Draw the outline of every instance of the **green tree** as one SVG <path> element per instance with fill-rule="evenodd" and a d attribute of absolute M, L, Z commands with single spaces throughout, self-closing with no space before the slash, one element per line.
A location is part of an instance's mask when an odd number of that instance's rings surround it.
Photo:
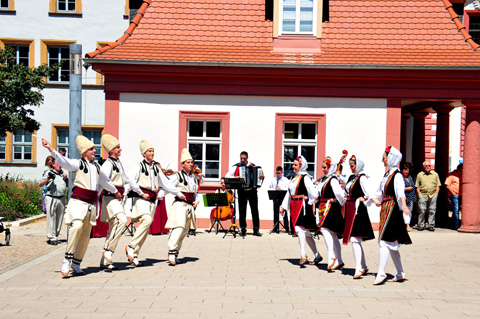
<path fill-rule="evenodd" d="M 14 51 L 9 48 L 5 50 L 0 49 L 0 136 L 5 136 L 7 131 L 12 132 L 17 129 L 24 129 L 31 132 L 39 129 L 40 125 L 34 118 L 34 111 L 31 107 L 38 107 L 43 103 L 44 98 L 41 92 L 46 84 L 46 78 L 52 75 L 52 72 L 58 68 L 58 66 L 52 66 L 42 65 L 36 68 L 32 68 L 23 64 L 16 64 L 15 59 Z"/>

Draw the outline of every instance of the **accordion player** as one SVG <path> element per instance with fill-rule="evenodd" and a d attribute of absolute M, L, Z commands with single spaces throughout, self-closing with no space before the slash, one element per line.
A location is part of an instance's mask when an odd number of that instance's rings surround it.
<path fill-rule="evenodd" d="M 261 166 L 240 166 L 239 169 L 239 176 L 243 178 L 245 181 L 245 188 L 248 189 L 257 188 L 262 186 L 263 181 L 260 177 L 263 173 Z"/>

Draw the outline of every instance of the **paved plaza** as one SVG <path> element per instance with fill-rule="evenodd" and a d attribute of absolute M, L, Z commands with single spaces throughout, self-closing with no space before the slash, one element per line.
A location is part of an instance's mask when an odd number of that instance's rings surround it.
<path fill-rule="evenodd" d="M 245 238 L 210 234 L 202 230 L 186 239 L 180 255 L 187 263 L 171 267 L 167 262 L 167 235 L 149 236 L 140 254 L 140 260 L 145 262 L 145 267 L 133 268 L 126 260 L 124 249 L 130 237 L 122 238 L 114 260 L 122 270 L 104 273 L 98 266 L 104 238 L 93 238 L 82 265 L 88 275 L 62 278 L 60 272 L 65 244 L 41 253 L 39 257 L 0 274 L 0 317 L 5 318 L 263 318 L 437 318 L 480 317 L 480 235 L 459 233 L 451 230 L 438 229 L 434 232 L 410 232 L 414 245 L 401 247 L 402 259 L 408 280 L 402 283 L 386 283 L 380 286 L 372 286 L 378 265 L 378 247 L 376 239 L 364 244 L 370 273 L 362 279 L 353 280 L 354 264 L 351 246 L 343 247 L 343 256 L 346 266 L 342 271 L 327 272 L 326 265 L 299 267 L 299 241 L 284 233 L 270 235 L 265 229 L 261 238 L 249 235 Z M 326 250 L 322 237 L 316 242 L 326 260 Z M 386 273 L 395 274 L 393 263 L 389 260 Z M 11 242 L 15 243 L 15 236 L 26 236 L 14 230 Z M 0 255 L 8 247 L 1 246 Z"/>

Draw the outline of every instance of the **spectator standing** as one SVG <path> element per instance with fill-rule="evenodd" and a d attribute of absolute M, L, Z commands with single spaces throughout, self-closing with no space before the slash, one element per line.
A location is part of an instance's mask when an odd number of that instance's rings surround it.
<path fill-rule="evenodd" d="M 418 196 L 418 207 L 419 211 L 418 222 L 418 227 L 417 229 L 421 231 L 425 229 L 426 221 L 428 217 L 428 231 L 435 231 L 435 217 L 437 200 L 441 185 L 438 174 L 431 170 L 431 164 L 427 161 L 423 163 L 423 171 L 418 174 L 417 176 L 415 185 Z"/>
<path fill-rule="evenodd" d="M 462 200 L 461 193 L 461 184 L 463 169 L 463 164 L 459 164 L 455 170 L 449 173 L 446 179 L 445 184 L 448 191 L 448 194 L 453 214 L 454 221 L 455 225 L 454 226 L 457 230 L 460 226 L 459 212 L 461 205 Z"/>
<path fill-rule="evenodd" d="M 49 172 L 52 167 L 52 163 L 54 162 L 53 156 L 50 155 L 46 158 L 45 162 L 45 166 L 43 170 L 42 176 L 48 172 Z M 44 186 L 43 185 L 42 194 L 42 208 L 43 212 L 47 212 L 45 200 L 46 187 Z"/>
<path fill-rule="evenodd" d="M 411 163 L 406 163 L 402 164 L 401 168 L 402 170 L 402 175 L 404 179 L 405 184 L 405 188 L 406 202 L 408 208 L 411 213 L 411 216 L 410 223 L 407 223 L 407 231 L 411 231 L 410 224 L 414 224 L 413 217 L 413 207 L 415 202 L 417 201 L 416 198 L 415 184 L 411 175 L 410 174 L 412 166 Z"/>
<path fill-rule="evenodd" d="M 47 219 L 47 223 L 46 234 L 48 239 L 47 243 L 51 245 L 58 245 L 58 238 L 62 225 L 65 208 L 65 196 L 68 184 L 68 179 L 61 169 L 60 165 L 53 160 L 51 169 L 44 173 L 42 180 L 39 184 L 40 187 L 44 187 L 45 191 L 45 199 Z"/>

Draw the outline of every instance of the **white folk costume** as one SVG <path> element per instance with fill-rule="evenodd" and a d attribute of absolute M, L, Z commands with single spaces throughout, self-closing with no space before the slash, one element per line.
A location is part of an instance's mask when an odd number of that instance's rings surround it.
<path fill-rule="evenodd" d="M 115 251 L 119 241 L 125 229 L 127 222 L 124 206 L 124 199 L 118 199 L 109 191 L 103 190 L 101 193 L 101 207 L 100 218 L 101 222 L 109 222 L 109 231 L 106 237 L 102 257 L 100 263 L 100 267 L 104 269 L 118 269 L 112 263 L 112 255 Z M 109 157 L 103 164 L 100 170 L 109 178 L 116 188 L 121 194 L 127 194 L 130 188 L 140 195 L 144 194 L 136 183 L 127 176 L 120 160 L 115 158 Z M 102 145 L 106 152 L 108 153 L 121 144 L 118 139 L 108 134 L 102 135 Z"/>
<path fill-rule="evenodd" d="M 165 190 L 177 196 L 181 196 L 181 193 L 175 188 L 157 165 L 153 161 L 149 164 L 145 159 L 137 165 L 132 175 L 133 180 L 137 183 L 143 193 L 149 195 L 150 199 L 146 200 L 135 193 L 130 192 L 129 196 L 133 196 L 132 211 L 132 219 L 138 221 L 139 224 L 132 239 L 126 248 L 127 259 L 135 266 L 143 266 L 138 260 L 138 255 L 148 235 L 149 228 L 152 223 L 155 212 L 157 193 L 160 187 Z M 140 143 L 140 148 L 142 155 L 149 149 L 153 149 L 153 145 L 143 139 Z"/>
<path fill-rule="evenodd" d="M 374 235 L 368 213 L 367 207 L 365 203 L 371 203 L 369 200 L 371 191 L 369 190 L 368 177 L 364 172 L 364 162 L 357 157 L 353 156 L 349 161 L 355 161 L 356 165 L 356 172 L 350 176 L 344 189 L 347 200 L 345 206 L 345 228 L 343 238 L 343 244 L 347 245 L 349 241 L 351 242 L 356 266 L 356 271 L 353 278 L 358 279 L 369 271 L 368 270 L 362 245 L 362 241 L 374 239 Z"/>
<path fill-rule="evenodd" d="M 43 175 L 42 182 L 48 179 L 49 175 L 51 176 L 50 180 L 45 185 L 45 200 L 47 219 L 47 225 L 46 232 L 49 243 L 54 245 L 58 244 L 57 240 L 61 229 L 65 211 L 65 197 L 68 179 L 64 178 L 62 169 L 58 172 L 52 168 Z"/>
<path fill-rule="evenodd" d="M 391 147 L 386 150 L 388 154 L 388 171 L 384 176 L 378 189 L 375 195 L 382 201 L 379 230 L 379 238 L 380 254 L 379 269 L 374 284 L 380 284 L 385 280 L 386 276 L 385 270 L 389 253 L 396 267 L 397 273 L 393 281 L 405 280 L 406 276 L 403 270 L 399 248 L 399 244 L 411 244 L 412 242 L 408 234 L 405 223 L 403 219 L 402 203 L 401 198 L 405 198 L 404 190 L 405 186 L 404 179 L 398 168 L 398 165 L 402 159 L 402 155 L 395 147 Z"/>
<path fill-rule="evenodd" d="M 73 184 L 72 194 L 67 206 L 65 218 L 65 224 L 69 226 L 68 230 L 67 243 L 64 262 L 62 268 L 62 275 L 67 277 L 70 264 L 77 274 L 85 274 L 79 267 L 89 244 L 92 225 L 96 225 L 96 206 L 98 189 L 100 184 L 104 189 L 113 193 L 118 191 L 106 175 L 100 172 L 100 166 L 95 162 L 89 162 L 83 158 L 78 160 L 67 159 L 55 151 L 51 151 L 52 155 L 60 166 L 64 169 L 73 172 L 72 176 Z M 90 140 L 83 136 L 79 135 L 76 139 L 77 146 L 81 154 L 95 146 Z"/>
<path fill-rule="evenodd" d="M 300 163 L 300 168 L 295 177 L 291 179 L 288 187 L 288 191 L 281 206 L 285 211 L 289 211 L 295 231 L 298 236 L 300 247 L 301 258 L 300 263 L 302 264 L 307 261 L 306 248 L 306 244 L 308 244 L 313 253 L 315 258 L 312 264 L 317 264 L 323 259 L 317 249 L 316 244 L 310 232 L 318 230 L 316 219 L 313 208 L 316 201 L 315 197 L 317 192 L 312 179 L 307 172 L 308 165 L 306 160 L 302 155 L 296 159 Z"/>
<path fill-rule="evenodd" d="M 339 240 L 343 235 L 345 223 L 341 210 L 341 206 L 345 204 L 343 200 L 343 190 L 336 175 L 337 164 L 331 164 L 328 174 L 320 179 L 320 184 L 316 187 L 319 189 L 320 205 L 325 205 L 326 209 L 326 213 L 320 220 L 320 230 L 324 238 L 328 253 L 328 270 L 341 269 L 344 265 L 341 254 L 341 245 Z"/>
<path fill-rule="evenodd" d="M 189 175 L 183 170 L 170 177 L 172 184 L 187 198 L 184 200 L 180 199 L 180 196 L 176 196 L 171 208 L 167 211 L 168 219 L 165 228 L 170 229 L 170 233 L 168 241 L 169 252 L 168 253 L 169 262 L 173 265 L 179 263 L 178 255 L 183 243 L 185 237 L 190 229 L 196 230 L 195 221 L 195 210 L 193 205 L 196 201 L 198 186 L 198 180 L 192 171 Z M 183 149 L 181 156 L 181 163 L 193 159 L 187 149 Z"/>

